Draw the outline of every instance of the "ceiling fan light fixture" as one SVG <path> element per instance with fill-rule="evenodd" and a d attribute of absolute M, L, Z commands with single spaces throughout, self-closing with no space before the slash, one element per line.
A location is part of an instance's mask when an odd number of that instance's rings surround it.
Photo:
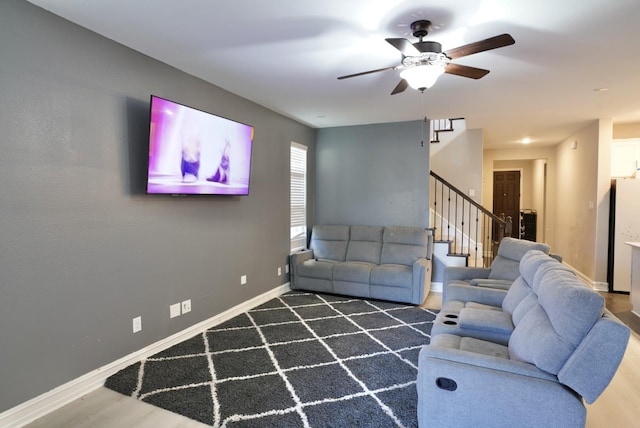
<path fill-rule="evenodd" d="M 419 65 L 407 68 L 401 71 L 400 76 L 401 78 L 406 80 L 411 87 L 422 91 L 428 89 L 434 85 L 438 78 L 440 76 L 444 73 L 445 69 L 443 65 L 437 64 L 425 64 L 423 65 Z"/>

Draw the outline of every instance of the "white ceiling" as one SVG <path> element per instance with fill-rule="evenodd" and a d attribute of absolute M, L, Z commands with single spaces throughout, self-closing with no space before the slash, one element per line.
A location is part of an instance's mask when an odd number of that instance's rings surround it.
<path fill-rule="evenodd" d="M 447 117 L 465 117 L 469 128 L 484 128 L 485 148 L 511 147 L 524 137 L 530 137 L 535 145 L 557 144 L 596 118 L 613 118 L 616 123 L 640 121 L 640 0 L 628 0 L 340 0 L 28 0 L 82 26 L 225 89 L 315 128 Z M 488 69 L 492 71 L 480 81 L 446 74 L 424 94 L 410 88 L 398 95 L 389 95 L 400 79 L 396 70 L 341 80 L 336 77 L 400 64 L 401 55 L 384 38 L 400 37 L 416 42 L 407 26 L 418 19 L 430 19 L 435 27 L 425 39 L 440 42 L 444 50 L 509 32 L 516 41 L 514 45 L 457 59 L 455 63 Z"/>

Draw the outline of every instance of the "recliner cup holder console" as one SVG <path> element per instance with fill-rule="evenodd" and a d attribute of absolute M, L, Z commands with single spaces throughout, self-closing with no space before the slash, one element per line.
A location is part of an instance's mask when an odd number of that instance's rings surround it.
<path fill-rule="evenodd" d="M 458 320 L 458 315 L 453 313 L 448 313 L 446 314 L 442 314 L 442 318 L 438 317 L 437 322 L 445 325 L 452 326 L 456 326 L 458 325 L 457 318 Z"/>

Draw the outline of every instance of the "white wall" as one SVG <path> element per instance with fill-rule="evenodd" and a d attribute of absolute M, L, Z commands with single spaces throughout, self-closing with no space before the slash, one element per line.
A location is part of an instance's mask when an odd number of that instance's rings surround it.
<path fill-rule="evenodd" d="M 594 266 L 595 270 L 593 275 L 594 285 L 599 289 L 607 290 L 608 286 L 607 282 L 609 234 L 610 195 L 611 183 L 611 152 L 613 133 L 613 123 L 611 119 L 599 119 L 598 124 L 597 174 L 596 195 L 596 218 Z"/>
<path fill-rule="evenodd" d="M 483 129 L 465 129 L 465 121 L 454 121 L 453 125 L 456 131 L 450 134 L 446 132 L 440 134 L 440 143 L 431 144 L 432 153 L 430 159 L 432 170 L 453 185 L 477 202 L 482 203 L 482 167 L 483 145 Z M 470 196 L 470 190 L 474 190 L 475 196 Z"/>
<path fill-rule="evenodd" d="M 612 133 L 609 120 L 602 123 L 598 120 L 592 122 L 587 126 L 556 146 L 557 160 L 556 170 L 557 176 L 556 235 L 555 247 L 567 263 L 589 278 L 597 282 L 606 281 L 606 267 L 608 207 L 608 194 L 604 190 L 605 172 L 599 174 L 599 158 L 606 155 L 600 153 L 601 128 L 608 128 L 602 134 L 603 139 L 608 131 L 610 141 Z M 610 167 L 610 157 L 605 158 L 607 172 Z"/>
<path fill-rule="evenodd" d="M 636 177 L 637 170 L 640 166 L 640 138 L 631 138 L 629 139 L 618 139 L 612 141 L 611 152 L 611 178 L 625 178 Z"/>
<path fill-rule="evenodd" d="M 532 161 L 533 165 L 532 178 L 532 205 L 537 211 L 537 222 L 536 226 L 537 230 L 537 242 L 546 242 L 545 230 L 547 207 L 547 200 L 546 196 L 547 190 L 547 159 L 536 159 Z"/>

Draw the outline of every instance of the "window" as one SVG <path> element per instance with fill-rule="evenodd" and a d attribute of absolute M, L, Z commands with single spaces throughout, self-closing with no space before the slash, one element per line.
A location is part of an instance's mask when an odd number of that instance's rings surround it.
<path fill-rule="evenodd" d="M 290 151 L 290 227 L 291 251 L 295 251 L 306 247 L 307 241 L 306 208 L 306 181 L 307 159 L 307 147 L 293 142 L 292 141 Z"/>

